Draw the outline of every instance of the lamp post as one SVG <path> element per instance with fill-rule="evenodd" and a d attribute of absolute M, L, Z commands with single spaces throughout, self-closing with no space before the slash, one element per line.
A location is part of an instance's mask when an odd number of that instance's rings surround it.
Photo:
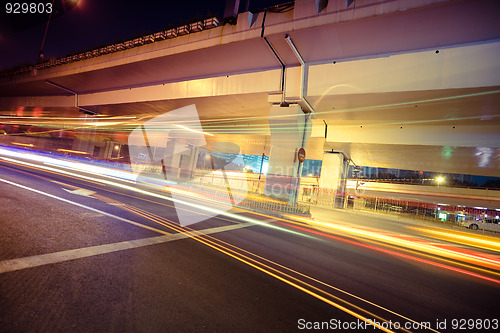
<path fill-rule="evenodd" d="M 43 49 L 45 42 L 48 29 L 52 14 L 54 11 L 54 1 L 56 0 L 52 0 L 52 4 L 51 7 L 52 9 L 49 15 L 42 39 L 41 43 L 38 57 L 37 62 L 38 63 L 42 62 L 44 57 L 43 50 Z"/>
<path fill-rule="evenodd" d="M 444 183 L 445 178 L 441 176 L 438 176 L 436 179 L 438 186 L 437 184 L 438 188 L 443 181 Z"/>

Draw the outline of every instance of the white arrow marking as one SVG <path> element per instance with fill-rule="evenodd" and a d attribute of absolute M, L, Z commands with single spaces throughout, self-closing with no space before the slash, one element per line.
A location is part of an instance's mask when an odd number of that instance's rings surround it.
<path fill-rule="evenodd" d="M 78 195 L 87 196 L 87 197 L 92 195 L 93 194 L 97 193 L 96 192 L 89 190 L 81 188 L 79 188 L 75 190 L 71 190 L 65 189 L 64 188 L 62 189 L 70 193 Z"/>

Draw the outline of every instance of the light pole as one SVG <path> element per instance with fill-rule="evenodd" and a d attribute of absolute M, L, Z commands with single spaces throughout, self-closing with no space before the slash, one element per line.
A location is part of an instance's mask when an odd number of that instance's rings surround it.
<path fill-rule="evenodd" d="M 51 7 L 52 9 L 49 15 L 42 39 L 39 52 L 37 63 L 38 63 L 42 62 L 44 57 L 43 50 L 43 49 L 45 42 L 48 29 L 52 14 L 54 11 L 54 1 L 56 0 L 52 0 L 52 4 Z"/>
<path fill-rule="evenodd" d="M 265 157 L 265 153 L 263 153 L 261 159 L 261 163 L 259 172 L 259 176 L 257 186 L 257 193 L 259 194 L 261 179 L 262 174 L 263 170 L 263 166 Z"/>

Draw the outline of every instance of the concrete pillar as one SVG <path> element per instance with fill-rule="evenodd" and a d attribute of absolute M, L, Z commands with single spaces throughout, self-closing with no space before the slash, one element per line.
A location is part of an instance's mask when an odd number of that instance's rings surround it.
<path fill-rule="evenodd" d="M 79 122 L 82 123 L 82 128 L 75 130 L 76 137 L 73 143 L 72 149 L 78 151 L 86 152 L 92 155 L 94 151 L 94 142 L 96 131 L 96 129 L 91 127 L 88 125 L 96 120 L 93 115 L 88 115 L 84 113 L 80 113 Z"/>
<path fill-rule="evenodd" d="M 332 202 L 335 208 L 344 208 L 345 202 L 344 204 L 346 193 L 346 178 L 349 164 L 349 160 L 341 153 L 324 153 L 323 158 L 321 172 L 319 183 L 320 190 L 318 201 L 325 202 Z M 328 196 L 328 198 L 324 198 L 324 196 Z"/>
<path fill-rule="evenodd" d="M 281 107 L 277 105 L 272 105 L 269 116 L 269 122 L 271 134 L 271 145 L 269 161 L 264 192 L 264 194 L 273 198 L 292 204 L 297 202 L 298 191 L 300 184 L 300 180 L 302 165 L 298 160 L 297 153 L 300 148 L 305 148 L 311 133 L 311 127 L 310 114 L 305 114 L 299 105 L 295 105 L 287 107 Z"/>
<path fill-rule="evenodd" d="M 168 140 L 165 146 L 165 149 L 161 149 L 156 148 L 153 152 L 155 160 L 159 160 L 162 165 L 162 173 L 168 180 L 185 182 L 189 181 L 193 178 L 198 156 L 199 147 L 190 144 L 187 140 L 180 138 L 176 138 L 172 140 Z"/>
<path fill-rule="evenodd" d="M 192 105 L 165 113 L 147 121 L 133 130 L 128 137 L 130 159 L 134 173 L 147 182 L 147 177 L 156 179 L 156 181 L 185 182 L 191 177 L 196 163 L 198 147 L 207 146 L 203 130 L 199 121 L 199 117 L 195 106 Z"/>

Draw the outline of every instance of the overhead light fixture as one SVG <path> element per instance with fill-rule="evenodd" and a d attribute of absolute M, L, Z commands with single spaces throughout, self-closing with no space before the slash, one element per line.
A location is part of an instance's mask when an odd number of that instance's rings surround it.
<path fill-rule="evenodd" d="M 153 34 L 149 35 L 143 37 L 145 45 L 146 44 L 153 43 L 155 42 L 155 38 Z"/>
<path fill-rule="evenodd" d="M 177 34 L 180 35 L 185 35 L 190 33 L 189 26 L 190 25 L 183 25 L 185 26 L 178 27 L 177 30 Z"/>
<path fill-rule="evenodd" d="M 162 40 L 166 39 L 165 31 L 160 31 L 162 32 L 158 32 L 154 34 L 154 39 L 157 40 Z"/>
<path fill-rule="evenodd" d="M 137 38 L 133 40 L 132 39 L 133 46 L 140 46 L 144 45 L 144 38 L 142 37 L 138 37 L 140 38 Z"/>
<path fill-rule="evenodd" d="M 203 30 L 203 22 L 201 21 L 197 21 L 199 22 L 191 23 L 189 26 L 190 32 L 197 32 Z"/>
<path fill-rule="evenodd" d="M 88 152 L 80 151 L 65 149 L 57 149 L 57 151 L 72 153 L 79 154 L 89 154 Z"/>
<path fill-rule="evenodd" d="M 177 28 L 172 28 L 174 29 L 170 29 L 165 32 L 166 38 L 173 38 L 177 37 Z"/>
<path fill-rule="evenodd" d="M 213 136 L 215 135 L 207 132 L 206 132 L 193 129 L 190 128 L 182 125 L 175 124 L 175 126 L 176 126 L 185 130 L 192 132 L 199 133 L 211 136 Z"/>
<path fill-rule="evenodd" d="M 203 22 L 205 29 L 209 29 L 214 28 L 218 26 L 219 26 L 219 22 L 217 18 L 215 17 L 207 19 L 206 18 Z"/>
<path fill-rule="evenodd" d="M 133 48 L 134 46 L 133 42 L 129 40 L 130 41 L 125 41 L 123 44 L 126 49 Z"/>

